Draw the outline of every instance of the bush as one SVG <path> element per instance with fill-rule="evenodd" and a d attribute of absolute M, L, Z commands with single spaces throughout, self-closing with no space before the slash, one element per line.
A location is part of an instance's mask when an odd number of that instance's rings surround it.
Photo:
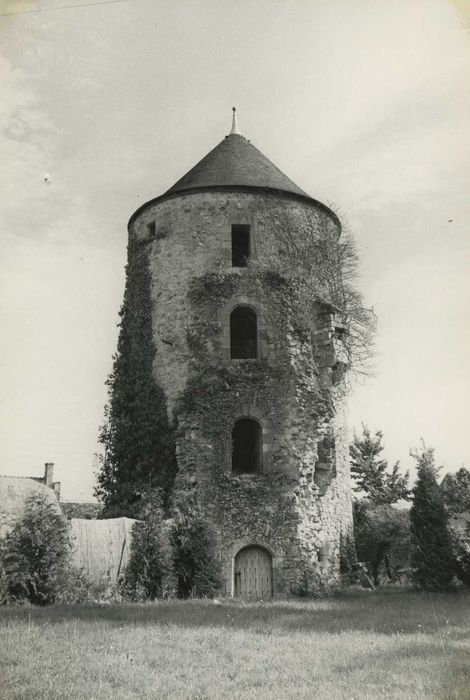
<path fill-rule="evenodd" d="M 410 553 L 409 512 L 397 509 L 389 505 L 376 505 L 366 500 L 354 501 L 353 508 L 355 541 L 357 556 L 360 562 L 364 562 L 375 585 L 379 585 L 381 576 L 384 576 L 390 580 L 396 579 L 396 569 L 409 565 Z"/>
<path fill-rule="evenodd" d="M 33 604 L 42 605 L 55 602 L 61 593 L 70 583 L 70 564 L 71 546 L 69 541 L 67 521 L 44 496 L 36 494 L 26 499 L 24 515 L 0 544 L 1 573 L 0 578 L 0 598 L 2 603 L 23 602 L 28 601 Z"/>
<path fill-rule="evenodd" d="M 65 580 L 64 585 L 58 594 L 55 602 L 60 604 L 69 605 L 78 605 L 86 603 L 101 603 L 106 602 L 119 603 L 123 601 L 123 596 L 120 586 L 116 581 L 112 581 L 107 575 L 99 579 L 91 578 L 81 569 L 70 567 Z"/>
<path fill-rule="evenodd" d="M 173 555 L 168 524 L 164 519 L 160 491 L 156 490 L 148 495 L 141 512 L 142 521 L 135 523 L 132 530 L 132 541 L 131 556 L 123 578 L 122 593 L 134 599 L 153 599 L 173 596 L 175 588 L 175 582 L 173 562 Z"/>
<path fill-rule="evenodd" d="M 470 510 L 470 471 L 462 466 L 455 474 L 447 474 L 440 487 L 446 509 L 449 516 L 449 531 L 456 563 L 456 574 L 458 578 L 466 587 L 470 587 L 470 526 L 467 515 Z"/>
<path fill-rule="evenodd" d="M 456 574 L 458 578 L 465 587 L 470 587 L 470 528 L 467 527 L 466 532 L 450 530 L 450 534 L 453 547 L 453 551 L 455 558 Z"/>
<path fill-rule="evenodd" d="M 213 597 L 219 590 L 222 584 L 221 565 L 216 552 L 216 540 L 213 526 L 196 507 L 187 501 L 175 510 L 175 524 L 172 537 L 173 541 L 175 570 L 177 585 L 177 593 L 179 598 L 198 597 Z"/>
<path fill-rule="evenodd" d="M 319 598 L 331 596 L 340 588 L 339 584 L 332 584 L 325 582 L 324 578 L 316 566 L 309 563 L 305 563 L 297 568 L 293 575 L 289 577 L 286 587 L 286 593 L 290 596 L 302 598 Z"/>

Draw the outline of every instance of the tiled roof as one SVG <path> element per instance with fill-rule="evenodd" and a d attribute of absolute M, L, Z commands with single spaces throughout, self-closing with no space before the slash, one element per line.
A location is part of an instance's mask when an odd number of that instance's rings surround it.
<path fill-rule="evenodd" d="M 230 134 L 167 191 L 164 195 L 200 188 L 223 186 L 246 186 L 268 188 L 290 192 L 304 196 L 309 196 L 286 176 L 278 168 L 244 137 L 238 134 Z"/>

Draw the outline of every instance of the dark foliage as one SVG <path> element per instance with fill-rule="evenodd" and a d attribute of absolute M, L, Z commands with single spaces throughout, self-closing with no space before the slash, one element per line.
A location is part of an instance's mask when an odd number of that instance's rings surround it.
<path fill-rule="evenodd" d="M 154 488 L 161 489 L 166 506 L 176 470 L 173 435 L 168 423 L 165 397 L 154 379 L 153 365 L 155 350 L 152 335 L 150 278 L 147 249 L 134 243 L 129 246 L 126 286 L 123 305 L 120 313 L 121 319 L 117 353 L 114 358 L 113 370 L 107 382 L 109 399 L 105 412 L 105 422 L 101 429 L 99 439 L 104 448 L 104 454 L 100 456 L 100 467 L 97 477 L 98 485 L 94 494 L 105 504 L 105 517 L 125 515 L 132 517 L 138 515 L 142 507 L 142 492 Z"/>
<path fill-rule="evenodd" d="M 71 549 L 68 536 L 67 520 L 55 510 L 52 504 L 40 495 L 32 495 L 26 501 L 24 515 L 16 524 L 0 545 L 0 567 L 1 571 L 0 594 L 3 603 L 25 601 L 38 605 L 53 603 L 70 584 L 70 559 Z"/>
<path fill-rule="evenodd" d="M 173 532 L 173 545 L 178 598 L 197 597 L 213 597 L 219 590 L 222 584 L 221 567 L 220 561 L 217 556 L 215 531 L 210 522 L 191 501 L 191 496 L 184 496 L 175 510 L 175 528 Z"/>
<path fill-rule="evenodd" d="M 399 474 L 399 462 L 395 463 L 390 471 L 387 461 L 380 457 L 383 447 L 382 441 L 383 437 L 382 431 L 377 431 L 373 436 L 369 429 L 363 423 L 361 436 L 354 435 L 354 441 L 350 446 L 351 468 L 351 475 L 355 483 L 353 490 L 364 493 L 366 499 L 377 505 L 393 504 L 399 501 L 408 499 L 410 493 L 408 484 L 409 478 L 409 473 Z"/>
<path fill-rule="evenodd" d="M 389 505 L 377 505 L 366 500 L 354 502 L 353 514 L 354 518 L 354 528 L 357 556 L 360 561 L 365 563 L 375 585 L 379 585 L 381 577 L 385 577 L 389 580 L 396 580 L 396 570 L 409 564 L 410 554 L 409 513 L 403 510 L 399 510 Z"/>
<path fill-rule="evenodd" d="M 174 594 L 175 582 L 174 578 L 172 546 L 171 545 L 169 524 L 164 522 L 164 514 L 161 502 L 161 494 L 156 491 L 147 496 L 141 514 L 142 520 L 134 524 L 132 532 L 132 542 L 131 557 L 125 572 L 122 589 L 125 594 L 134 599 L 142 599 L 153 600 L 157 598 L 170 597 Z"/>
<path fill-rule="evenodd" d="M 441 485 L 441 491 L 447 512 L 451 518 L 449 522 L 449 531 L 456 563 L 456 574 L 458 578 L 465 586 L 470 587 L 470 471 L 462 466 L 455 474 L 447 474 Z"/>
<path fill-rule="evenodd" d="M 455 557 L 456 576 L 466 587 L 470 587 L 470 525 L 467 525 L 466 530 L 458 530 L 450 529 L 450 535 L 452 542 L 453 553 Z"/>
<path fill-rule="evenodd" d="M 448 587 L 455 573 L 455 561 L 452 549 L 452 544 L 447 525 L 447 516 L 442 495 L 437 482 L 437 474 L 439 470 L 434 461 L 434 450 L 423 445 L 422 450 L 411 453 L 417 462 L 418 477 L 413 492 L 413 502 L 410 514 L 412 545 L 412 563 L 415 570 L 414 579 L 417 586 L 426 590 L 443 590 Z"/>
<path fill-rule="evenodd" d="M 441 488 L 445 505 L 449 513 L 454 514 L 462 513 L 466 511 L 470 512 L 470 471 L 462 466 L 455 474 L 447 474 L 442 483 Z"/>

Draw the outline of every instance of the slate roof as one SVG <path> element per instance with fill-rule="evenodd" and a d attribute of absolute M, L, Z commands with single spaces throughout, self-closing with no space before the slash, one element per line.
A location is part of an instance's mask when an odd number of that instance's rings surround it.
<path fill-rule="evenodd" d="M 309 196 L 285 175 L 249 141 L 239 134 L 230 134 L 169 189 L 164 196 L 171 194 L 200 188 L 240 186 L 260 187 L 289 192 L 308 197 Z"/>

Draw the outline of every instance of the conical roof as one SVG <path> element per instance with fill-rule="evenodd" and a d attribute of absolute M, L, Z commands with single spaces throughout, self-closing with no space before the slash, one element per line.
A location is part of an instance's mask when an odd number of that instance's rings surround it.
<path fill-rule="evenodd" d="M 254 146 L 240 134 L 232 132 L 168 190 L 165 195 L 201 188 L 226 187 L 259 187 L 285 191 L 304 196 L 309 196 L 284 174 Z"/>

